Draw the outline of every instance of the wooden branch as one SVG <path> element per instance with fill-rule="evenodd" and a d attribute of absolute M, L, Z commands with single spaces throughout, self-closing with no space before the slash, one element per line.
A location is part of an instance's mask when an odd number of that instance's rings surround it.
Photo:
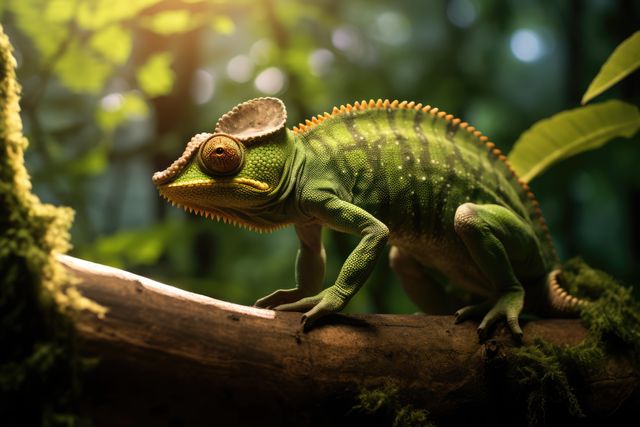
<path fill-rule="evenodd" d="M 100 357 L 100 362 L 88 381 L 84 408 L 99 425 L 254 425 L 339 425 L 341 420 L 349 419 L 357 395 L 364 388 L 376 388 L 390 382 L 397 385 L 416 407 L 427 408 L 435 420 L 486 419 L 499 409 L 492 400 L 485 362 L 503 357 L 513 343 L 504 329 L 498 328 L 495 338 L 480 346 L 473 322 L 454 325 L 451 316 L 391 315 L 332 315 L 308 333 L 300 333 L 299 313 L 286 313 L 231 304 L 188 292 L 119 270 L 66 256 L 59 259 L 79 280 L 79 291 L 110 310 L 102 320 L 87 312 L 78 315 L 75 320 L 83 354 Z M 606 370 L 593 374 L 577 392 L 588 405 L 587 411 L 592 414 L 607 415 L 622 406 L 637 408 L 639 376 L 627 360 L 610 360 Z M 537 336 L 559 344 L 578 344 L 587 334 L 578 320 L 556 320 L 531 321 L 524 326 L 525 339 L 530 342 Z"/>

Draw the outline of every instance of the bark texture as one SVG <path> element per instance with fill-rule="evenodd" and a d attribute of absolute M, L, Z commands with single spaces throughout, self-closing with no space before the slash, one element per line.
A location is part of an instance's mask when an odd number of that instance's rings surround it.
<path fill-rule="evenodd" d="M 472 420 L 486 422 L 499 420 L 502 409 L 495 399 L 494 387 L 500 387 L 500 382 L 492 380 L 489 366 L 497 367 L 514 344 L 506 331 L 499 326 L 491 340 L 479 345 L 474 322 L 454 325 L 452 316 L 388 315 L 334 315 L 321 320 L 321 324 L 306 334 L 300 331 L 300 314 L 279 312 L 231 304 L 188 292 L 119 270 L 65 256 L 59 259 L 79 280 L 78 288 L 83 294 L 109 309 L 103 320 L 90 313 L 78 313 L 75 322 L 83 354 L 100 358 L 87 383 L 83 409 L 93 418 L 96 425 L 340 425 L 361 420 L 353 407 L 360 392 L 394 384 L 414 407 L 427 409 L 439 425 Z M 576 392 L 587 405 L 587 414 L 598 419 L 616 412 L 638 412 L 640 375 L 625 358 L 611 358 L 605 370 L 593 373 Z M 525 344 L 538 337 L 557 344 L 577 344 L 587 335 L 579 320 L 553 319 L 528 322 L 524 326 Z"/>

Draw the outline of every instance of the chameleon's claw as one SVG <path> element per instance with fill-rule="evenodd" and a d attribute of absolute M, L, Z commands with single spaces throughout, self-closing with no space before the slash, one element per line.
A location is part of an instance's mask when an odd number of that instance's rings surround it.
<path fill-rule="evenodd" d="M 497 300 L 491 309 L 484 317 L 478 328 L 478 335 L 481 342 L 487 339 L 492 326 L 498 321 L 504 319 L 506 322 L 514 338 L 520 343 L 523 336 L 523 332 L 518 321 L 518 317 L 522 309 L 524 297 L 524 292 L 521 287 L 506 292 Z"/>
<path fill-rule="evenodd" d="M 278 306 L 286 304 L 295 302 L 306 296 L 301 293 L 299 288 L 294 288 L 290 289 L 281 289 L 274 292 L 258 300 L 254 304 L 254 306 L 262 308 L 273 309 Z"/>
<path fill-rule="evenodd" d="M 306 311 L 301 318 L 302 330 L 306 332 L 320 318 L 328 314 L 334 313 L 339 311 L 343 308 L 345 304 L 339 297 L 335 296 L 327 290 L 325 290 L 314 296 L 305 298 L 292 303 L 280 305 L 274 308 L 275 310 L 286 311 Z"/>
<path fill-rule="evenodd" d="M 489 300 L 479 304 L 467 306 L 464 307 L 455 312 L 455 323 L 457 324 L 469 319 L 482 316 L 493 306 L 493 301 Z"/>

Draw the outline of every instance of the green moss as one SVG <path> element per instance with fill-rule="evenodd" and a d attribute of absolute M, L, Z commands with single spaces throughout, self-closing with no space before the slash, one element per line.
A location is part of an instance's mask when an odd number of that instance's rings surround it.
<path fill-rule="evenodd" d="M 0 423 L 4 425 L 71 425 L 79 421 L 73 414 L 73 402 L 79 391 L 79 373 L 83 365 L 75 355 L 72 326 L 65 313 L 77 306 L 91 306 L 75 290 L 61 265 L 55 260 L 55 255 L 67 251 L 69 247 L 68 231 L 74 214 L 69 208 L 60 208 L 41 203 L 31 192 L 31 183 L 24 165 L 23 153 L 28 144 L 22 133 L 22 125 L 19 114 L 19 87 L 15 78 L 15 61 L 9 41 L 0 25 L 0 279 L 0 393 Z"/>
<path fill-rule="evenodd" d="M 507 388 L 511 396 L 524 403 L 524 413 L 530 426 L 543 425 L 557 417 L 571 419 L 582 418 L 586 416 L 575 390 L 588 375 L 605 368 L 607 356 L 622 354 L 630 358 L 638 367 L 640 358 L 640 304 L 632 297 L 631 290 L 621 285 L 605 273 L 591 268 L 580 259 L 573 259 L 563 264 L 562 285 L 580 298 L 591 300 L 590 304 L 582 310 L 581 317 L 588 330 L 587 338 L 578 346 L 557 346 L 541 340 L 536 340 L 533 345 L 519 348 L 510 352 L 506 364 L 506 374 Z"/>
<path fill-rule="evenodd" d="M 400 394 L 398 386 L 388 383 L 380 387 L 369 389 L 363 389 L 357 397 L 357 405 L 352 409 L 384 420 L 390 420 L 384 424 L 396 427 L 427 427 L 435 425 L 429 419 L 429 412 L 423 409 L 417 409 L 412 405 L 404 402 Z"/>

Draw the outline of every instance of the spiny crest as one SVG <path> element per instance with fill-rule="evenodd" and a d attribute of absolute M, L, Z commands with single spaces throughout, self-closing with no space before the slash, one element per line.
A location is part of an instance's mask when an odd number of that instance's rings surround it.
<path fill-rule="evenodd" d="M 271 226 L 261 226 L 254 224 L 247 223 L 236 218 L 229 217 L 221 212 L 213 212 L 198 208 L 195 208 L 181 204 L 170 199 L 163 194 L 161 194 L 163 198 L 173 205 L 174 207 L 178 207 L 183 209 L 187 212 L 196 214 L 204 217 L 210 219 L 224 222 L 225 224 L 229 224 L 247 229 L 251 231 L 262 233 L 267 232 L 269 233 L 286 227 L 290 224 L 282 224 Z"/>
<path fill-rule="evenodd" d="M 497 146 L 473 126 L 452 115 L 440 110 L 436 107 L 419 103 L 404 101 L 381 99 L 376 100 L 370 99 L 369 101 L 363 100 L 333 108 L 331 113 L 326 112 L 308 119 L 293 128 L 294 133 L 299 134 L 304 134 L 326 120 L 348 113 L 355 111 L 369 110 L 374 109 L 406 109 L 418 111 L 444 120 L 453 126 L 464 130 L 473 136 L 478 143 L 486 146 L 490 152 L 504 164 L 509 172 L 517 181 L 523 189 L 530 201 L 536 214 L 538 217 L 549 244 L 556 258 L 557 258 L 548 227 L 545 221 L 541 210 L 538 201 L 526 182 L 519 178 L 507 158 Z"/>

